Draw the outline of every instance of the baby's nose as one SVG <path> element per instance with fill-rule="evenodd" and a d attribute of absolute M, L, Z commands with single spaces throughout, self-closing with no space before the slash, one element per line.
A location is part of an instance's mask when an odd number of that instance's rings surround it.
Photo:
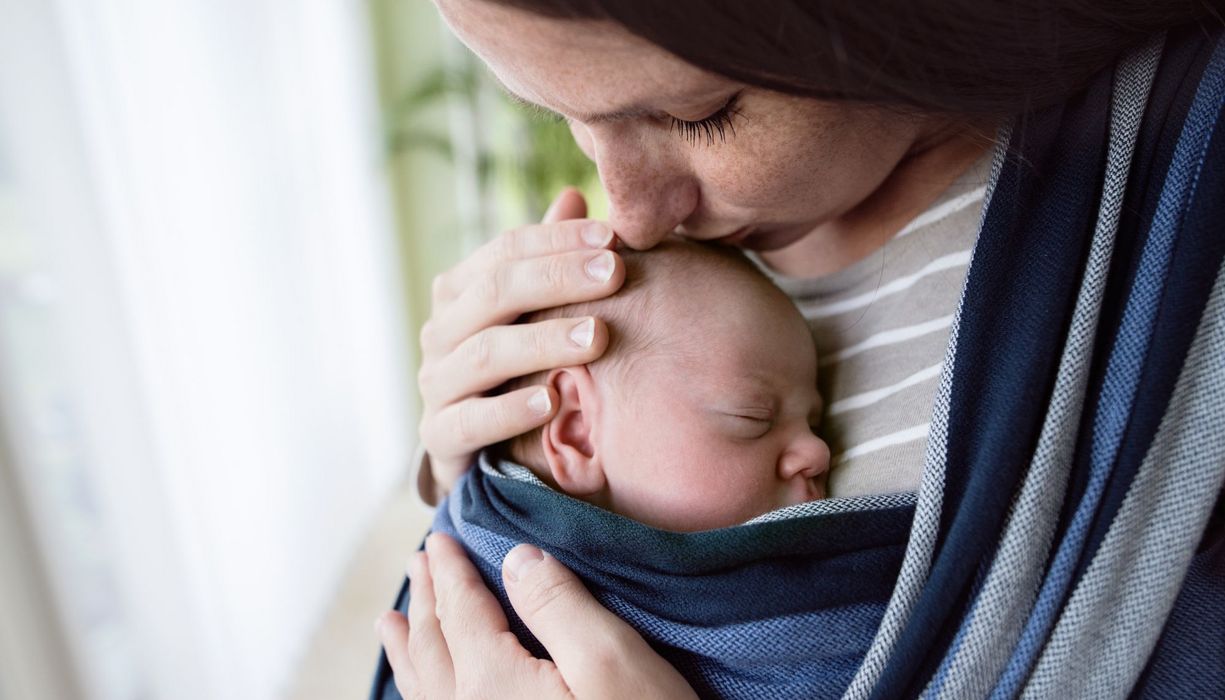
<path fill-rule="evenodd" d="M 818 476 L 829 469 L 830 459 L 830 452 L 827 443 L 809 431 L 805 431 L 789 447 L 780 464 L 782 478 L 789 479 L 797 476 L 810 479 Z"/>

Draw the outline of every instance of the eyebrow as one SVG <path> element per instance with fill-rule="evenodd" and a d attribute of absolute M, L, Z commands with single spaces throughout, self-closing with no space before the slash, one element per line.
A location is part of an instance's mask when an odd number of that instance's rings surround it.
<path fill-rule="evenodd" d="M 658 118 L 668 116 L 662 112 L 638 105 L 632 105 L 614 111 L 599 113 L 587 113 L 573 115 L 576 120 L 586 124 L 608 123 L 643 117 L 651 117 Z M 543 116 L 564 116 L 526 99 L 513 92 L 498 79 L 497 83 L 500 89 L 515 103 Z"/>

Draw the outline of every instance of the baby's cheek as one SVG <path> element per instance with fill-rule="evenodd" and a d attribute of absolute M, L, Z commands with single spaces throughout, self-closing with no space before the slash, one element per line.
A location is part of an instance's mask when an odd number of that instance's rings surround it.
<path fill-rule="evenodd" d="M 626 474 L 612 486 L 615 509 L 628 516 L 663 529 L 689 531 L 709 529 L 732 523 L 741 507 L 731 496 L 739 490 L 720 476 L 717 469 L 712 468 L 701 459 L 688 458 L 680 443 L 674 443 L 665 453 L 643 454 L 637 457 L 635 474 Z"/>
<path fill-rule="evenodd" d="M 740 523 L 773 509 L 777 498 L 777 485 L 774 480 L 764 478 L 753 465 L 743 465 L 730 460 L 722 464 L 717 463 L 708 465 L 699 472 L 690 473 L 687 478 L 688 487 L 676 495 L 673 506 L 685 512 L 691 518 L 705 522 L 707 528 L 728 526 Z"/>

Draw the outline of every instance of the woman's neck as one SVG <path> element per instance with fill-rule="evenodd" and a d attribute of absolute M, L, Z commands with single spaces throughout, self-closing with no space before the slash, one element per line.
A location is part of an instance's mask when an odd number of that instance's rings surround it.
<path fill-rule="evenodd" d="M 918 140 L 877 189 L 853 208 L 834 219 L 817 227 L 813 232 L 786 248 L 762 253 L 760 258 L 777 272 L 794 277 L 817 277 L 837 272 L 868 256 L 884 245 L 910 221 L 927 209 L 962 175 L 994 145 L 995 122 L 980 122 L 933 130 Z"/>

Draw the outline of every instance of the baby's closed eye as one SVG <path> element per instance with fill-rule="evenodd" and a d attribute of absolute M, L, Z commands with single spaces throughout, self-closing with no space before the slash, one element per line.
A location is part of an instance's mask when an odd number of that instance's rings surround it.
<path fill-rule="evenodd" d="M 744 439 L 754 439 L 764 436 L 772 428 L 774 419 L 771 411 L 763 409 L 738 409 L 733 411 L 722 413 L 718 416 L 730 435 Z"/>

